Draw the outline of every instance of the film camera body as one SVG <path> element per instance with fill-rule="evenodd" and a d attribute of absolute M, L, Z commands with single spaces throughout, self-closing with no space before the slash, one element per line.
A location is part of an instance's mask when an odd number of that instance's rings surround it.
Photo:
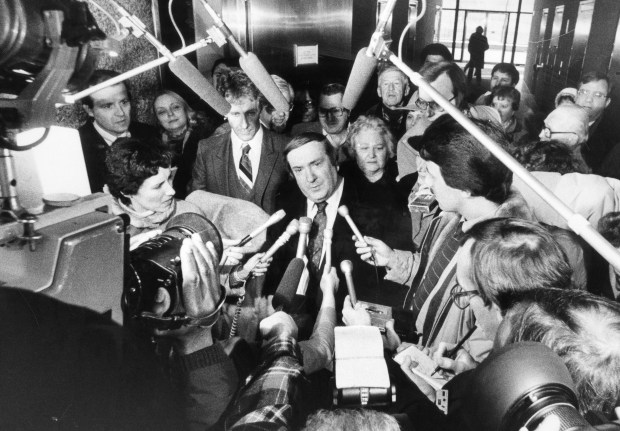
<path fill-rule="evenodd" d="M 198 233 L 204 242 L 211 241 L 215 247 L 219 257 L 222 253 L 223 248 L 221 237 L 216 227 L 208 220 L 200 215 L 192 213 L 186 213 L 175 216 L 171 219 L 165 231 L 160 235 L 147 241 L 131 252 L 127 270 L 122 303 L 125 314 L 132 318 L 141 320 L 145 323 L 158 329 L 176 329 L 188 323 L 188 318 L 183 307 L 183 278 L 179 253 L 183 240 L 190 237 L 194 233 Z M 158 288 L 163 288 L 168 291 L 171 301 L 171 305 L 168 311 L 162 316 L 157 316 L 150 312 L 154 303 Z"/>

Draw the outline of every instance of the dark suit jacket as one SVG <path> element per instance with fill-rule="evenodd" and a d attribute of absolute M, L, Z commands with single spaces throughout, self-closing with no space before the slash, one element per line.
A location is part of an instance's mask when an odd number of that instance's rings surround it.
<path fill-rule="evenodd" d="M 107 169 L 105 163 L 105 158 L 109 147 L 101 135 L 96 130 L 91 119 L 84 124 L 78 130 L 90 185 L 91 193 L 101 192 L 106 182 Z M 156 129 L 151 126 L 137 122 L 130 122 L 129 131 L 132 137 L 142 139 L 159 141 L 158 135 Z"/>
<path fill-rule="evenodd" d="M 606 158 L 611 152 L 620 140 L 620 127 L 617 123 L 617 119 L 613 118 L 610 111 L 606 111 L 599 120 L 590 127 L 588 140 L 582 147 L 582 154 L 586 162 L 595 174 L 605 176 L 610 176 L 609 162 Z M 617 176 L 611 175 L 613 177 Z"/>
<path fill-rule="evenodd" d="M 228 180 L 232 157 L 231 134 L 227 133 L 222 135 L 214 136 L 200 141 L 198 145 L 198 151 L 192 174 L 192 190 L 202 190 L 227 196 L 231 196 L 230 187 Z M 275 202 L 276 194 L 282 183 L 286 181 L 288 175 L 283 151 L 287 142 L 287 138 L 269 131 L 263 128 L 263 143 L 258 173 L 254 186 L 254 198 L 252 202 L 259 206 L 270 215 L 276 210 Z"/>
<path fill-rule="evenodd" d="M 384 296 L 387 283 L 383 279 L 386 271 L 382 268 L 378 268 L 376 272 L 374 267 L 367 263 L 362 261 L 357 253 L 352 239 L 353 233 L 343 217 L 337 216 L 333 227 L 332 250 L 332 264 L 337 270 L 340 283 L 336 298 L 337 312 L 341 312 L 344 299 L 348 293 L 345 279 L 339 268 L 340 262 L 344 260 L 350 260 L 353 264 L 353 278 L 358 299 L 375 303 L 386 303 Z M 360 198 L 355 182 L 345 180 L 340 205 L 347 205 L 351 216 L 363 235 L 381 238 L 382 234 L 377 231 L 378 226 L 389 227 L 392 221 L 383 219 L 384 223 L 376 223 L 382 220 L 382 209 L 369 206 Z M 293 218 L 297 219 L 307 215 L 307 200 L 295 183 L 291 182 L 286 185 L 278 196 L 276 209 L 285 209 L 287 215 L 281 222 L 269 229 L 268 234 L 268 244 L 272 244 L 285 229 L 287 225 Z M 276 254 L 270 267 L 265 285 L 265 294 L 272 294 L 276 289 L 291 259 L 295 257 L 299 237 L 295 237 L 282 247 Z M 306 294 L 306 312 L 316 313 L 322 297 L 319 285 L 319 281 L 311 276 Z M 377 287 L 377 277 L 380 283 Z"/>

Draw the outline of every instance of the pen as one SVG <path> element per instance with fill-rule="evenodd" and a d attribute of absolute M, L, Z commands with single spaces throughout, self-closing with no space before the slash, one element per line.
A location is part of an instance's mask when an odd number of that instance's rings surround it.
<path fill-rule="evenodd" d="M 473 325 L 470 329 L 458 343 L 457 343 L 455 347 L 446 351 L 445 357 L 452 359 L 455 359 L 456 355 L 458 351 L 471 336 L 478 326 Z M 437 366 L 431 375 L 432 376 L 441 370 L 441 366 Z"/>

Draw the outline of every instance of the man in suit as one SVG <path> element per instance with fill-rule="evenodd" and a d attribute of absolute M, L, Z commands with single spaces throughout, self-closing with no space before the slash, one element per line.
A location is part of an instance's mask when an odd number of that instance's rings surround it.
<path fill-rule="evenodd" d="M 157 140 L 157 132 L 153 127 L 137 122 L 131 121 L 131 98 L 126 84 L 122 82 L 99 90 L 84 98 L 82 102 L 85 110 L 90 117 L 88 121 L 78 129 L 79 133 L 91 191 L 93 193 L 102 191 L 106 181 L 107 172 L 105 162 L 105 157 L 109 147 L 119 138 L 126 137 L 132 137 L 147 140 Z M 117 72 L 109 70 L 96 70 L 89 79 L 87 87 L 92 87 L 117 76 Z"/>
<path fill-rule="evenodd" d="M 292 139 L 284 151 L 290 170 L 295 178 L 296 184 L 289 183 L 277 196 L 277 207 L 286 210 L 286 217 L 278 224 L 272 227 L 268 233 L 268 239 L 273 241 L 282 233 L 286 226 L 293 218 L 308 217 L 313 218 L 313 225 L 309 235 L 306 254 L 308 271 L 307 278 L 302 277 L 301 290 L 305 289 L 305 311 L 315 316 L 321 301 L 321 293 L 319 283 L 323 270 L 326 251 L 323 247 L 323 233 L 325 228 L 333 229 L 332 248 L 332 265 L 337 268 L 342 260 L 351 260 L 353 264 L 353 275 L 358 298 L 372 302 L 380 302 L 381 290 L 377 286 L 377 278 L 374 268 L 363 263 L 357 255 L 352 237 L 353 233 L 346 220 L 337 214 L 338 206 L 347 205 L 351 216 L 363 234 L 377 231 L 377 221 L 381 220 L 381 209 L 365 207 L 361 202 L 355 184 L 339 176 L 336 161 L 336 152 L 324 136 L 318 133 L 306 132 Z M 295 257 L 297 245 L 295 241 L 289 241 L 274 257 L 265 285 L 274 291 L 290 260 Z M 347 291 L 345 280 L 341 274 L 339 287 L 336 294 L 336 309 L 340 313 Z"/>
<path fill-rule="evenodd" d="M 396 139 L 400 139 L 405 132 L 406 126 L 407 111 L 400 109 L 405 103 L 409 93 L 409 81 L 406 75 L 395 66 L 390 63 L 386 63 L 381 66 L 378 72 L 378 81 L 377 94 L 381 98 L 381 102 L 371 107 L 365 114 L 372 115 L 382 119 L 388 126 L 391 132 Z"/>
<path fill-rule="evenodd" d="M 314 132 L 323 134 L 334 148 L 339 148 L 346 140 L 348 134 L 349 118 L 350 112 L 342 106 L 342 99 L 344 94 L 345 88 L 342 84 L 334 83 L 324 85 L 321 90 L 319 100 L 318 117 L 320 121 L 307 123 L 300 123 L 294 126 L 291 131 L 291 136 L 296 136 L 304 132 Z"/>
<path fill-rule="evenodd" d="M 286 179 L 285 159 L 282 153 L 286 140 L 283 136 L 273 133 L 260 125 L 260 114 L 262 107 L 260 92 L 243 71 L 232 71 L 224 84 L 224 97 L 232 106 L 227 118 L 231 131 L 199 141 L 198 152 L 192 175 L 192 190 L 202 190 L 227 196 L 246 200 L 254 203 L 270 214 L 275 211 L 275 198 L 277 190 Z"/>

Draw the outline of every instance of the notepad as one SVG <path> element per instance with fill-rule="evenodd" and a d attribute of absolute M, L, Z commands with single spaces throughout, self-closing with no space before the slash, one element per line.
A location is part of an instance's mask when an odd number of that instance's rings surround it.
<path fill-rule="evenodd" d="M 379 328 L 370 326 L 335 327 L 335 369 L 336 385 L 337 389 L 348 388 L 390 388 L 389 374 L 383 353 L 383 343 Z"/>

